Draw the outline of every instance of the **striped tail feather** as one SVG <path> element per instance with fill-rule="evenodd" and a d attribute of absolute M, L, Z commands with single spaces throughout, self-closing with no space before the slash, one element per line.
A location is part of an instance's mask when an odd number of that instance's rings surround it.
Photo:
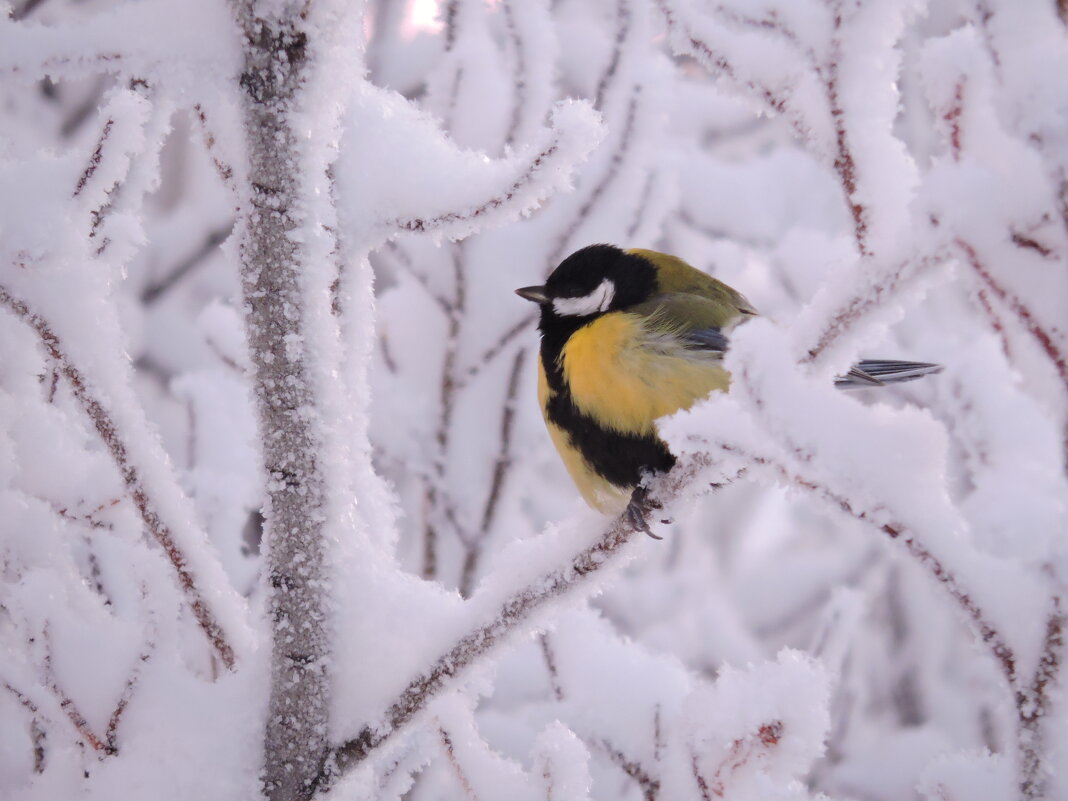
<path fill-rule="evenodd" d="M 880 359 L 860 360 L 848 373 L 835 379 L 835 386 L 842 389 L 868 388 L 909 381 L 931 374 L 942 372 L 942 365 L 930 363 Z"/>

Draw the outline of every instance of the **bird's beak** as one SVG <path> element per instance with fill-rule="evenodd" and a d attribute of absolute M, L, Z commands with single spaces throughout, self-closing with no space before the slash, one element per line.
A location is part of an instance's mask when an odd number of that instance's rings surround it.
<path fill-rule="evenodd" d="M 549 302 L 550 298 L 544 286 L 529 286 L 521 288 L 515 290 L 516 294 L 525 299 L 540 304 L 545 304 Z"/>

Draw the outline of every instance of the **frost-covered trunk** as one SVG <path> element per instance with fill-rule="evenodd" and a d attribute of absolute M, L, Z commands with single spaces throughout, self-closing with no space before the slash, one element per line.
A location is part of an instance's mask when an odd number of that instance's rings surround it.
<path fill-rule="evenodd" d="M 308 221 L 298 169 L 303 162 L 293 121 L 306 82 L 309 58 L 308 37 L 296 3 L 273 13 L 268 4 L 249 0 L 236 6 L 245 36 L 244 101 L 243 111 L 248 151 L 248 198 L 243 217 L 245 229 L 241 250 L 241 277 L 268 493 L 265 517 L 266 570 L 272 643 L 270 696 L 265 738 L 264 775 L 267 797 L 280 800 L 308 796 L 326 752 L 329 693 L 327 662 L 330 645 L 327 627 L 327 584 L 324 573 L 326 478 L 320 456 L 322 442 L 321 403 L 317 396 L 313 362 L 306 349 L 308 322 L 318 310 L 309 308 L 305 284 L 307 250 L 299 233 Z"/>

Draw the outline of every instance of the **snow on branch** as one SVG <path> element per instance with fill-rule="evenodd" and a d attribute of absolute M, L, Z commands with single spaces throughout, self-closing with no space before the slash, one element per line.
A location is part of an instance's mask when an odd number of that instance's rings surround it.
<path fill-rule="evenodd" d="M 639 531 L 624 514 L 590 542 L 590 535 L 573 522 L 529 544 L 518 543 L 497 561 L 496 581 L 490 578 L 468 602 L 473 625 L 449 648 L 418 674 L 390 704 L 380 719 L 364 728 L 357 736 L 336 746 L 322 781 L 328 784 L 365 761 L 421 715 L 432 701 L 456 685 L 459 680 L 476 665 L 493 658 L 500 647 L 522 633 L 537 627 L 543 619 L 541 613 L 561 597 L 592 593 L 600 585 L 589 580 L 599 576 L 604 569 L 619 566 L 633 549 L 627 548 Z M 651 488 L 652 496 L 666 507 L 687 490 L 703 465 L 699 461 L 682 461 Z M 522 576 L 522 586 L 517 592 L 511 589 Z M 564 557 L 577 542 L 581 549 Z"/>
<path fill-rule="evenodd" d="M 755 18 L 721 3 L 709 17 L 697 12 L 687 0 L 656 0 L 656 5 L 664 19 L 670 43 L 677 52 L 692 56 L 714 75 L 722 75 L 745 92 L 757 98 L 772 112 L 786 115 L 797 133 L 804 139 L 811 139 L 827 153 L 830 138 L 825 124 L 815 127 L 800 98 L 793 97 L 799 90 L 798 81 L 807 79 L 816 65 L 816 53 L 809 48 L 800 46 L 798 34 L 772 10 L 766 18 Z M 811 12 L 826 26 L 827 13 L 815 6 Z M 735 26 L 737 31 L 727 31 L 726 25 Z M 815 88 L 810 88 L 807 93 L 815 95 Z"/>
<path fill-rule="evenodd" d="M 701 12 L 688 0 L 656 0 L 674 50 L 696 58 L 708 70 L 757 100 L 770 112 L 784 115 L 800 140 L 828 169 L 838 182 L 860 264 L 846 264 L 805 314 L 807 321 L 799 331 L 800 355 L 807 361 L 844 360 L 845 334 L 872 318 L 885 324 L 896 311 L 887 301 L 946 258 L 944 252 L 929 254 L 914 244 L 917 225 L 909 208 L 918 178 L 916 164 L 894 132 L 899 102 L 897 84 L 901 56 L 896 44 L 915 10 L 908 2 L 860 3 L 819 2 L 773 3 L 756 13 L 746 4 L 727 0 Z"/>
<path fill-rule="evenodd" d="M 340 194 L 352 199 L 342 210 L 344 223 L 373 241 L 389 237 L 398 231 L 429 232 L 440 238 L 459 239 L 479 230 L 499 225 L 535 210 L 550 194 L 569 185 L 575 165 L 585 159 L 603 136 L 596 114 L 583 102 L 562 102 L 553 109 L 549 129 L 516 153 L 494 161 L 479 153 L 457 149 L 430 120 L 399 96 L 366 86 L 353 103 L 337 169 Z M 448 192 L 427 192 L 427 186 L 449 186 Z"/>
<path fill-rule="evenodd" d="M 681 720 L 684 746 L 670 757 L 672 798 L 680 794 L 677 784 L 687 780 L 695 786 L 702 801 L 734 797 L 768 797 L 773 782 L 784 789 L 788 787 L 805 797 L 797 782 L 822 753 L 822 743 L 830 722 L 826 710 L 831 678 L 822 665 L 803 654 L 784 649 L 775 660 L 741 670 L 725 667 L 713 685 L 699 688 L 691 694 Z"/>
<path fill-rule="evenodd" d="M 71 199 L 88 220 L 88 238 L 93 243 L 96 256 L 100 256 L 110 243 L 108 235 L 103 233 L 105 220 L 122 183 L 129 178 L 136 159 L 143 156 L 149 143 L 158 150 L 162 142 L 160 137 L 147 137 L 145 129 L 151 120 L 155 110 L 152 104 L 136 91 L 121 90 L 113 93 L 102 110 L 100 132 L 71 192 Z"/>
<path fill-rule="evenodd" d="M 1036 319 L 1036 314 L 1028 305 L 994 277 L 989 267 L 983 263 L 975 248 L 968 242 L 959 238 L 955 242 L 964 255 L 966 263 L 973 269 L 975 274 L 990 293 L 1018 318 L 1020 324 L 1033 338 L 1040 349 L 1048 358 L 1064 385 L 1068 389 L 1068 357 L 1062 347 L 1063 336 L 1057 336 Z"/>
<path fill-rule="evenodd" d="M 838 366 L 853 356 L 856 341 L 876 325 L 888 325 L 902 316 L 903 297 L 909 292 L 917 293 L 937 275 L 937 268 L 947 262 L 948 248 L 939 248 L 929 253 L 914 252 L 890 264 L 878 264 L 869 260 L 858 265 L 853 273 L 840 276 L 838 280 L 825 286 L 813 301 L 803 309 L 794 332 L 801 363 Z"/>
<path fill-rule="evenodd" d="M 513 65 L 513 83 L 514 87 L 512 111 L 504 140 L 509 146 L 534 140 L 547 115 L 550 111 L 554 92 L 554 66 L 558 53 L 548 2 L 544 0 L 504 0 L 502 6 Z"/>
<path fill-rule="evenodd" d="M 180 588 L 199 626 L 207 638 L 213 650 L 227 668 L 233 669 L 236 663 L 235 651 L 228 634 L 220 623 L 204 586 L 191 567 L 185 549 L 143 480 L 143 469 L 133 461 L 130 449 L 111 414 L 94 392 L 91 385 L 65 352 L 62 342 L 47 321 L 0 285 L 0 305 L 32 328 L 60 374 L 65 378 L 74 396 L 94 427 L 120 473 L 128 494 L 139 514 L 147 532 L 157 543 L 174 570 Z"/>
<path fill-rule="evenodd" d="M 1006 92 L 1005 83 L 1025 80 L 1037 66 L 1007 47 L 1006 64 L 995 45 L 1003 35 L 988 15 L 981 15 L 979 29 L 966 28 L 927 43 L 920 66 L 925 91 L 949 155 L 934 166 L 921 195 L 925 213 L 937 223 L 940 237 L 960 259 L 973 292 L 992 327 L 1009 344 L 1017 331 L 1047 359 L 1062 387 L 1068 388 L 1068 333 L 1061 324 L 1068 301 L 1068 229 L 1062 222 L 1063 184 L 1059 175 L 1063 155 L 1046 144 L 1048 122 L 1040 109 L 1017 109 L 1015 115 L 998 115 L 997 106 Z M 1043 38 L 1036 46 L 1052 63 L 1068 62 L 1068 46 Z"/>
<path fill-rule="evenodd" d="M 0 72 L 32 82 L 44 77 L 81 77 L 88 71 L 131 74 L 144 78 L 161 78 L 176 93 L 197 91 L 205 80 L 213 84 L 222 76 L 235 76 L 239 70 L 236 30 L 225 4 L 204 0 L 144 0 L 140 2 L 126 2 L 73 23 L 58 25 L 44 25 L 0 16 Z"/>
<path fill-rule="evenodd" d="M 758 475 L 809 495 L 863 523 L 901 547 L 938 587 L 947 593 L 997 665 L 1016 707 L 1020 783 L 1024 798 L 1040 798 L 1049 745 L 1036 707 L 1049 708 L 1049 687 L 1061 675 L 1064 615 L 1051 571 L 993 558 L 968 544 L 969 522 L 944 493 L 941 436 L 913 410 L 870 410 L 810 380 L 795 379 L 781 337 L 769 322 L 759 321 L 737 335 L 727 362 L 734 378 L 730 397 L 718 398 L 666 422 L 660 430 L 679 452 L 733 461 Z M 1013 606 L 1033 619 L 1046 620 L 1035 671 L 1029 675 L 1023 671 L 1033 644 L 1023 641 L 999 597 L 988 592 L 991 586 L 1013 586 Z"/>
<path fill-rule="evenodd" d="M 454 696 L 435 702 L 431 730 L 446 764 L 444 772 L 451 775 L 451 783 L 460 788 L 468 801 L 485 801 L 505 797 L 519 801 L 551 801 L 556 798 L 571 801 L 587 801 L 590 782 L 588 765 L 589 754 L 584 746 L 567 727 L 556 721 L 540 731 L 533 745 L 531 769 L 527 770 L 493 750 L 480 734 L 469 701 Z"/>

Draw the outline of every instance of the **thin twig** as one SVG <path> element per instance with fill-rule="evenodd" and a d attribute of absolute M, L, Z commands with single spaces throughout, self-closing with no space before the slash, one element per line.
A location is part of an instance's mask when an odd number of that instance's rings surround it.
<path fill-rule="evenodd" d="M 635 781 L 643 795 L 645 801 L 656 801 L 660 788 L 660 781 L 652 776 L 649 771 L 638 762 L 625 756 L 622 751 L 615 747 L 606 739 L 602 739 L 600 743 L 601 747 L 613 762 L 628 776 Z"/>
<path fill-rule="evenodd" d="M 438 734 L 447 758 L 454 771 L 466 797 L 471 801 L 478 801 L 478 796 L 475 792 L 470 780 L 456 756 L 455 749 L 450 736 L 446 729 L 439 722 L 438 729 Z"/>
<path fill-rule="evenodd" d="M 870 210 L 859 198 L 856 162 L 846 124 L 846 116 L 839 95 L 839 66 L 838 59 L 841 47 L 841 42 L 836 33 L 832 51 L 833 55 L 828 61 L 825 69 L 820 76 L 823 82 L 829 112 L 834 126 L 836 152 L 833 165 L 841 186 L 845 200 L 853 221 L 855 243 L 861 258 L 874 256 L 867 239 L 869 227 Z"/>
<path fill-rule="evenodd" d="M 501 4 L 506 31 L 515 56 L 515 62 L 513 70 L 513 83 L 512 104 L 509 124 L 504 139 L 505 147 L 514 144 L 521 120 L 521 111 L 527 106 L 528 83 L 525 76 L 528 68 L 529 56 L 526 51 L 526 44 L 516 24 L 513 0 L 504 0 Z"/>
<path fill-rule="evenodd" d="M 617 0 L 616 7 L 616 28 L 612 51 L 609 62 L 599 80 L 594 96 L 594 104 L 596 108 L 603 110 L 608 88 L 615 81 L 625 44 L 632 22 L 632 14 L 629 4 L 629 0 Z"/>
<path fill-rule="evenodd" d="M 569 216 L 570 224 L 558 237 L 555 248 L 550 252 L 547 260 L 550 267 L 556 265 L 571 248 L 574 236 L 580 229 L 619 174 L 625 159 L 630 152 L 637 138 L 634 134 L 637 120 L 637 114 L 642 88 L 641 84 L 635 83 L 632 87 L 618 141 L 599 180 L 592 188 L 585 201 L 573 216 Z"/>
<path fill-rule="evenodd" d="M 463 212 L 449 211 L 439 215 L 430 217 L 396 218 L 385 223 L 386 230 L 420 232 L 431 231 L 457 223 L 477 220 L 495 210 L 509 205 L 519 192 L 534 182 L 545 168 L 546 162 L 550 162 L 560 149 L 559 138 L 555 139 L 531 160 L 528 167 L 502 192 Z"/>
<path fill-rule="evenodd" d="M 234 652 L 222 627 L 209 605 L 195 576 L 189 567 L 187 557 L 176 542 L 169 525 L 164 521 L 143 482 L 141 471 L 131 460 L 128 448 L 111 415 L 93 392 L 81 373 L 68 357 L 59 338 L 45 319 L 29 309 L 25 303 L 11 295 L 5 287 L 0 286 L 0 303 L 33 329 L 50 357 L 68 382 L 74 396 L 93 425 L 121 474 L 128 495 L 134 503 L 147 530 L 159 545 L 175 572 L 181 589 L 199 626 L 203 630 L 216 654 L 230 670 L 236 665 Z"/>
<path fill-rule="evenodd" d="M 27 0 L 22 6 L 14 9 L 11 13 L 11 20 L 17 22 L 25 19 L 39 6 L 43 4 L 44 0 Z"/>
<path fill-rule="evenodd" d="M 154 653 L 156 643 L 154 635 L 146 640 L 145 645 L 124 685 L 121 695 L 109 719 L 105 733 L 105 740 L 112 753 L 118 753 L 118 727 L 127 708 L 135 693 L 141 677 L 143 665 L 149 661 Z"/>
<path fill-rule="evenodd" d="M 1018 718 L 1021 765 L 1020 786 L 1022 797 L 1028 801 L 1035 801 L 1046 797 L 1047 772 L 1044 762 L 1047 746 L 1043 724 L 1048 720 L 1049 711 L 1053 702 L 1051 692 L 1060 676 L 1065 642 L 1065 616 L 1060 595 L 1055 595 L 1052 600 L 1039 662 L 1029 686 L 1017 690 L 1015 697 Z"/>
<path fill-rule="evenodd" d="M 82 192 L 102 162 L 104 148 L 114 126 L 114 118 L 108 118 L 103 125 L 101 133 L 86 166 L 80 175 L 71 197 L 77 198 Z"/>
<path fill-rule="evenodd" d="M 941 251 L 922 255 L 911 255 L 901 260 L 891 269 L 884 271 L 873 286 L 865 284 L 832 314 L 820 333 L 800 362 L 811 363 L 818 359 L 827 349 L 837 342 L 859 322 L 876 309 L 884 305 L 895 292 L 912 278 L 944 260 Z"/>
<path fill-rule="evenodd" d="M 770 111 L 785 115 L 796 132 L 802 140 L 808 139 L 808 133 L 799 116 L 789 107 L 787 95 L 778 92 L 757 80 L 742 78 L 735 66 L 727 56 L 708 42 L 698 37 L 695 31 L 680 18 L 666 0 L 656 0 L 670 35 L 675 36 L 682 46 L 677 46 L 675 50 L 684 50 L 694 57 L 707 69 L 714 74 L 721 74 L 760 98 Z"/>
<path fill-rule="evenodd" d="M 34 758 L 33 769 L 36 774 L 44 773 L 46 759 L 46 751 L 45 746 L 47 734 L 40 722 L 41 714 L 36 704 L 20 691 L 7 681 L 3 681 L 0 685 L 13 695 L 16 699 L 30 714 L 30 735 Z"/>
<path fill-rule="evenodd" d="M 999 666 L 1010 687 L 1016 687 L 1016 656 L 985 611 L 963 586 L 955 573 L 918 540 L 915 534 L 901 523 L 882 524 L 872 519 L 867 512 L 855 508 L 846 497 L 815 481 L 802 477 L 775 460 L 747 452 L 733 445 L 726 444 L 719 446 L 725 451 L 740 456 L 752 464 L 771 468 L 785 484 L 803 489 L 858 520 L 874 527 L 892 540 L 899 542 L 925 571 L 946 590 L 975 626 L 981 641 L 985 644 Z"/>
<path fill-rule="evenodd" d="M 105 755 L 113 755 L 115 752 L 105 739 L 100 738 L 95 734 L 73 699 L 60 688 L 53 666 L 50 631 L 47 624 L 42 635 L 44 646 L 44 654 L 41 667 L 44 685 L 58 702 L 61 709 L 77 732 L 81 740 L 92 749 Z"/>
<path fill-rule="evenodd" d="M 480 373 L 487 366 L 492 362 L 519 336 L 527 332 L 538 319 L 538 312 L 532 312 L 524 316 L 508 329 L 471 365 L 465 370 L 460 379 L 460 385 L 464 386 Z"/>
<path fill-rule="evenodd" d="M 539 637 L 539 642 L 554 697 L 558 701 L 564 700 L 564 692 L 556 662 L 556 657 L 549 638 L 549 634 L 543 632 Z"/>
<path fill-rule="evenodd" d="M 232 191 L 236 191 L 236 185 L 233 167 L 220 155 L 216 137 L 210 127 L 206 113 L 201 104 L 197 103 L 193 107 L 197 121 L 200 126 L 205 147 L 211 159 L 217 173 L 224 185 Z"/>
<path fill-rule="evenodd" d="M 439 392 L 439 418 L 434 440 L 436 445 L 432 460 L 433 475 L 426 486 L 424 505 L 425 522 L 424 529 L 424 555 L 423 576 L 429 579 L 436 577 L 437 564 L 436 560 L 438 528 L 436 524 L 443 519 L 455 524 L 456 520 L 451 498 L 445 490 L 446 464 L 449 455 L 450 441 L 458 384 L 456 373 L 456 361 L 466 308 L 466 275 L 464 269 L 465 249 L 461 243 L 452 248 L 450 254 L 453 270 L 453 299 L 449 304 L 444 354 Z M 463 540 L 458 527 L 453 527 L 457 534 Z"/>
<path fill-rule="evenodd" d="M 31 740 L 33 751 L 33 771 L 37 774 L 41 774 L 45 771 L 47 754 L 46 746 L 47 738 L 47 733 L 37 717 L 33 717 L 30 724 L 31 730 Z"/>
<path fill-rule="evenodd" d="M 514 429 L 516 400 L 527 352 L 525 348 L 520 348 L 517 352 L 512 366 L 502 407 L 501 424 L 498 453 L 494 463 L 490 489 L 488 493 L 478 534 L 473 540 L 465 543 L 466 552 L 461 572 L 460 589 L 461 595 L 468 597 L 473 587 L 484 540 L 491 530 L 494 523 L 505 483 L 512 464 L 512 434 Z"/>
<path fill-rule="evenodd" d="M 233 220 L 225 225 L 210 231 L 196 250 L 164 273 L 164 275 L 146 286 L 141 293 L 141 301 L 143 305 L 150 306 L 154 304 L 164 295 L 172 289 L 201 264 L 224 242 L 228 239 L 233 229 Z"/>
<path fill-rule="evenodd" d="M 994 277 L 980 258 L 976 248 L 962 238 L 957 238 L 955 242 L 965 256 L 968 263 L 982 282 L 1017 318 L 1023 327 L 1032 337 L 1052 363 L 1062 383 L 1068 388 L 1068 358 L 1052 334 L 1040 323 L 1027 305 Z"/>

